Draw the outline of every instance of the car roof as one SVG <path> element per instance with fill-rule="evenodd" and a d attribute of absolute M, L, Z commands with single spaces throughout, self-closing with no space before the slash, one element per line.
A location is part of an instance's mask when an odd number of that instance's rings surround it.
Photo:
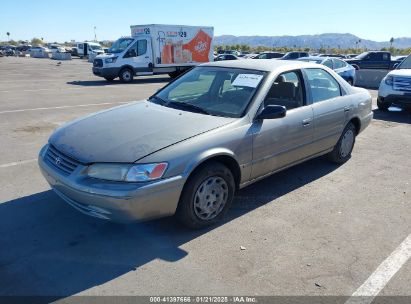
<path fill-rule="evenodd" d="M 323 61 L 327 59 L 330 59 L 330 57 L 326 57 L 314 56 L 310 56 L 306 57 L 302 57 L 297 60 L 303 61 L 310 60 L 319 60 Z"/>
<path fill-rule="evenodd" d="M 250 60 L 245 60 L 212 62 L 203 64 L 201 66 L 219 67 L 244 69 L 264 71 L 268 72 L 272 72 L 278 70 L 288 70 L 305 68 L 314 67 L 318 68 L 317 64 L 303 62 L 301 61 L 287 61 L 283 60 L 263 59 L 256 60 L 248 59 Z"/>

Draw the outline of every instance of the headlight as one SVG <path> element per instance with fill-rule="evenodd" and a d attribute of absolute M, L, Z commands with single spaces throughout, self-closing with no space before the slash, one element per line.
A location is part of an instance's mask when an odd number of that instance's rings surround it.
<path fill-rule="evenodd" d="M 108 58 L 107 58 L 103 61 L 106 63 L 115 63 L 118 57 L 110 57 Z"/>
<path fill-rule="evenodd" d="M 90 166 L 87 171 L 87 175 L 90 177 L 100 179 L 114 181 L 137 182 L 144 182 L 156 180 L 162 178 L 167 168 L 167 163 L 156 163 L 154 164 L 140 164 L 136 165 L 126 164 L 95 164 Z"/>
<path fill-rule="evenodd" d="M 389 75 L 387 76 L 386 76 L 385 80 L 385 84 L 389 85 L 387 86 L 392 86 L 393 84 L 393 76 Z"/>

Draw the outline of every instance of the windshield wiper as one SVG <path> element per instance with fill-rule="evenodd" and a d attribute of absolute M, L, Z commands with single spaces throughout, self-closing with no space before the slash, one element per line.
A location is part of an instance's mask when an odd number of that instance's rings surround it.
<path fill-rule="evenodd" d="M 160 97 L 159 97 L 155 95 L 154 95 L 150 97 L 149 98 L 148 100 L 150 101 L 155 100 L 159 101 L 161 105 L 163 105 L 167 104 L 167 101 L 166 101 Z M 155 102 L 153 103 L 158 103 L 156 102 Z"/>
<path fill-rule="evenodd" d="M 204 109 L 198 106 L 191 104 L 187 103 L 179 102 L 172 101 L 167 104 L 167 106 L 175 107 L 177 108 L 191 110 L 195 112 L 209 115 L 211 114 Z"/>

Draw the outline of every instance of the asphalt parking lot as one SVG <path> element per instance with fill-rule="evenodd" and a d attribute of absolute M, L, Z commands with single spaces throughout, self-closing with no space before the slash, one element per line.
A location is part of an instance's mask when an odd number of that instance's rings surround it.
<path fill-rule="evenodd" d="M 168 77 L 137 78 L 133 84 L 109 83 L 92 75 L 91 64 L 81 60 L 58 63 L 54 60 L 23 58 L 0 58 L 0 180 L 0 295 L 47 295 L 58 299 L 74 295 L 207 295 L 352 296 L 392 254 L 405 246 L 401 262 L 390 266 L 392 278 L 384 270 L 377 279 L 386 281 L 379 296 L 411 296 L 411 261 L 404 258 L 411 250 L 404 242 L 411 234 L 411 115 L 394 109 L 386 113 L 375 110 L 374 120 L 369 128 L 358 137 L 352 159 L 340 168 L 320 158 L 282 172 L 240 191 L 227 218 L 220 226 L 200 231 L 188 231 L 171 218 L 142 224 L 122 226 L 87 217 L 72 209 L 52 192 L 41 175 L 36 162 L 37 154 L 55 128 L 67 121 L 124 103 L 148 97 L 169 81 Z"/>

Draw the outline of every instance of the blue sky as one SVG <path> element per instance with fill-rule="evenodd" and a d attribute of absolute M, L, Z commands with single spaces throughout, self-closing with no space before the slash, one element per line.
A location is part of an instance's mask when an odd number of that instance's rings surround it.
<path fill-rule="evenodd" d="M 366 0 L 321 1 L 317 0 L 290 0 L 272 1 L 267 0 L 249 1 L 206 0 L 200 1 L 176 0 L 132 1 L 127 0 L 115 1 L 71 0 L 67 1 L 49 0 L 32 1 L 26 0 L 2 1 L 0 9 L 0 40 L 7 40 L 6 32 L 10 31 L 12 39 L 30 39 L 34 37 L 44 37 L 44 41 L 80 41 L 94 38 L 93 29 L 95 25 L 98 40 L 113 39 L 130 34 L 130 25 L 158 23 L 171 24 L 204 25 L 214 26 L 216 35 L 228 34 L 239 35 L 289 35 L 316 34 L 328 32 L 351 33 L 366 39 L 386 41 L 393 37 L 411 37 L 411 0 L 392 0 L 388 1 Z"/>

